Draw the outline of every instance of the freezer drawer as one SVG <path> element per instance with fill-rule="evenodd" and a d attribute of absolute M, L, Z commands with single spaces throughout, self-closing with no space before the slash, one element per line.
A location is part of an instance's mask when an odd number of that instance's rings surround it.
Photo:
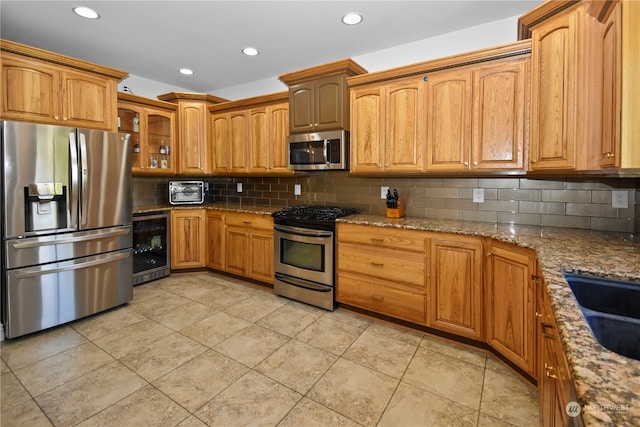
<path fill-rule="evenodd" d="M 6 240 L 6 268 L 11 269 L 32 266 L 84 257 L 102 253 L 131 248 L 133 241 L 131 225 L 125 226 L 77 232 L 19 239 Z"/>
<path fill-rule="evenodd" d="M 67 261 L 8 271 L 6 279 L 7 310 L 5 314 L 5 330 L 7 338 L 13 338 L 61 324 L 108 309 L 127 302 L 133 298 L 132 267 L 132 249 L 124 250 Z"/>

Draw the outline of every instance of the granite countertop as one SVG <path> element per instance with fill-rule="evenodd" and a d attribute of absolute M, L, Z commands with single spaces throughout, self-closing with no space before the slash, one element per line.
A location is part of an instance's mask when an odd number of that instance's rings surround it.
<path fill-rule="evenodd" d="M 163 205 L 141 206 L 133 208 L 133 215 L 138 214 L 183 209 L 195 209 L 202 208 L 212 210 L 226 211 L 244 213 L 248 213 L 266 215 L 270 215 L 275 212 L 282 209 L 282 207 L 257 205 L 248 205 L 237 203 L 204 203 L 206 204 L 192 205 L 175 205 L 167 204 Z"/>
<path fill-rule="evenodd" d="M 464 221 L 411 218 L 394 219 L 378 215 L 360 214 L 339 219 L 340 222 L 366 225 L 450 233 L 488 237 L 535 250 L 543 275 L 579 400 L 585 425 L 640 425 L 640 361 L 621 356 L 604 348 L 595 340 L 562 273 L 569 272 L 635 282 L 640 286 L 640 238 L 627 233 L 598 232 L 585 230 L 486 223 Z"/>

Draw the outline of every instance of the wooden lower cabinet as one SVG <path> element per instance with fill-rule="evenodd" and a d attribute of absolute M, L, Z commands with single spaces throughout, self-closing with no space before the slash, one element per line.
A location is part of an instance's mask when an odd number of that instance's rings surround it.
<path fill-rule="evenodd" d="M 536 311 L 538 343 L 538 384 L 540 415 L 544 426 L 583 426 L 582 416 L 578 415 L 573 417 L 568 415 L 567 406 L 570 402 L 577 402 L 575 391 L 571 376 L 565 356 L 557 326 L 551 305 L 543 283 L 539 283 L 537 291 L 537 307 Z"/>
<path fill-rule="evenodd" d="M 205 209 L 175 209 L 171 211 L 171 269 L 194 268 L 205 267 L 206 263 L 206 236 Z"/>
<path fill-rule="evenodd" d="M 207 251 L 207 267 L 223 271 L 225 263 L 225 235 L 224 212 L 208 210 L 206 214 Z"/>
<path fill-rule="evenodd" d="M 336 297 L 338 302 L 362 308 L 419 324 L 426 325 L 426 252 L 427 233 L 419 231 L 393 229 L 347 224 L 337 224 L 337 274 Z"/>
<path fill-rule="evenodd" d="M 271 217 L 256 214 L 234 213 L 225 214 L 224 271 L 269 283 L 273 283 L 273 274 L 274 265 L 273 253 L 274 249 L 273 238 L 273 221 Z"/>
<path fill-rule="evenodd" d="M 515 246 L 511 244 L 494 241 L 490 244 L 489 262 L 486 266 L 485 301 L 486 342 L 516 365 L 532 376 L 536 377 L 535 296 L 536 262 L 535 254 L 532 250 Z"/>
<path fill-rule="evenodd" d="M 430 271 L 428 284 L 429 292 L 427 315 L 428 326 L 455 334 L 479 340 L 483 339 L 482 318 L 482 242 L 478 237 L 451 235 L 442 233 L 430 238 L 430 250 L 429 261 Z"/>

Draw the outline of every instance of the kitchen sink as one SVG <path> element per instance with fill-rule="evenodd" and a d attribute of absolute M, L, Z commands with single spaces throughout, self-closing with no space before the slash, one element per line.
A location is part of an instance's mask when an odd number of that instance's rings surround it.
<path fill-rule="evenodd" d="M 640 283 L 627 282 L 570 274 L 565 274 L 566 279 L 596 340 L 606 348 L 624 356 L 640 360 Z"/>

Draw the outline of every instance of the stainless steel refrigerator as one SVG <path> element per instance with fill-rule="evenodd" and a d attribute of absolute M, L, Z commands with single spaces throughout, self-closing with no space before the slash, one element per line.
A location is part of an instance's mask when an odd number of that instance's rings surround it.
<path fill-rule="evenodd" d="M 128 134 L 38 124 L 3 121 L 2 126 L 2 317 L 6 338 L 12 338 L 61 324 L 123 304 L 132 299 L 132 209 L 130 143 Z"/>

